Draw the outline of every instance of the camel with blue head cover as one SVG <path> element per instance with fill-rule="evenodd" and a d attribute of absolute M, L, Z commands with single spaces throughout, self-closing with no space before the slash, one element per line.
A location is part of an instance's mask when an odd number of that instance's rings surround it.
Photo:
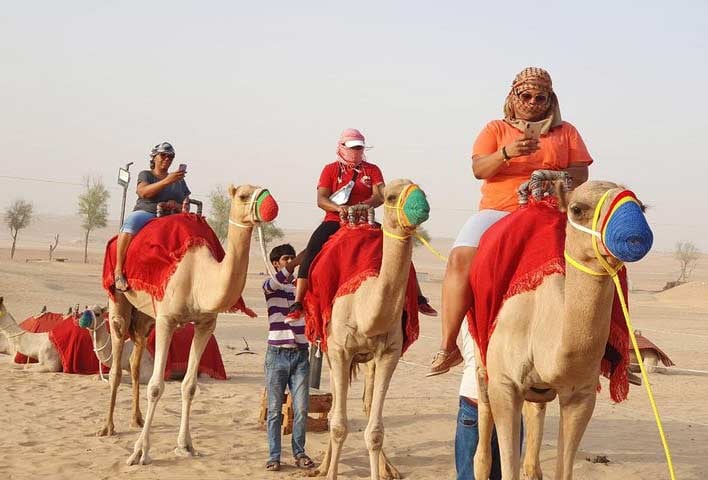
<path fill-rule="evenodd" d="M 526 480 L 543 479 L 539 458 L 546 404 L 558 395 L 561 413 L 555 479 L 572 480 L 573 462 L 581 439 L 594 410 L 601 363 L 608 339 L 615 286 L 606 269 L 616 270 L 624 263 L 642 259 L 651 248 L 653 236 L 644 216 L 642 204 L 637 200 L 616 204 L 614 200 L 628 191 L 612 182 L 588 181 L 569 194 L 560 188 L 560 209 L 567 212 L 565 244 L 566 268 L 565 275 L 557 273 L 546 276 L 536 289 L 512 296 L 504 302 L 496 317 L 496 325 L 488 343 L 485 365 L 477 348 L 476 355 L 480 390 L 479 407 L 479 443 L 474 460 L 475 478 L 490 478 L 492 426 L 496 426 L 501 457 L 503 479 L 518 480 L 521 473 Z M 519 444 L 522 406 L 526 436 L 525 456 L 521 472 Z M 602 232 L 598 230 L 597 218 L 604 219 Z"/>

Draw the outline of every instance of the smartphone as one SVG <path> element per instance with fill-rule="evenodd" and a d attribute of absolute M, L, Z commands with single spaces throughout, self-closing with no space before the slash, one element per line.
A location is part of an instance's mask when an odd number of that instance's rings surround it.
<path fill-rule="evenodd" d="M 524 138 L 529 139 L 534 139 L 538 140 L 540 137 L 542 129 L 546 121 L 541 121 L 539 122 L 528 122 L 525 129 Z"/>
<path fill-rule="evenodd" d="M 182 164 L 179 165 L 178 170 L 178 171 L 182 172 L 186 172 L 187 168 L 187 165 L 182 163 Z"/>

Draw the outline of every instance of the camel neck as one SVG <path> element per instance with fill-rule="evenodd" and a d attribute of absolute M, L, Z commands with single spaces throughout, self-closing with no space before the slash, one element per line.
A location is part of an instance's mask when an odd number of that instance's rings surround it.
<path fill-rule="evenodd" d="M 400 322 L 400 317 L 405 298 L 412 256 L 412 241 L 410 237 L 403 240 L 384 236 L 383 242 L 382 263 L 373 291 L 368 292 L 369 300 L 363 303 L 364 308 L 373 308 L 373 311 L 367 312 L 366 317 L 371 319 L 372 324 L 369 329 L 369 335 L 379 334 L 389 331 L 393 322 Z"/>
<path fill-rule="evenodd" d="M 601 276 L 595 276 L 581 271 L 568 265 L 566 270 L 563 309 L 563 314 L 558 316 L 563 321 L 557 351 L 569 368 L 575 363 L 579 366 L 595 365 L 594 361 L 587 361 L 591 358 L 597 358 L 596 364 L 599 369 L 599 362 L 604 353 L 609 334 L 614 288 L 611 278 L 605 275 Z"/>
<path fill-rule="evenodd" d="M 208 279 L 209 285 L 209 291 L 204 293 L 211 298 L 207 303 L 210 311 L 224 311 L 230 308 L 238 301 L 245 286 L 249 258 L 250 244 L 253 230 L 252 226 L 244 227 L 229 225 L 225 257 L 218 265 L 218 271 L 212 279 Z M 213 280 L 217 284 L 211 283 Z"/>

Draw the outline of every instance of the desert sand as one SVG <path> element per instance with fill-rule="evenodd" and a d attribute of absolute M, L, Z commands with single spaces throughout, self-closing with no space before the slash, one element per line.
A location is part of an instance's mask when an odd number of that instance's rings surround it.
<path fill-rule="evenodd" d="M 0 479 L 66 478 L 114 479 L 198 478 L 209 479 L 263 479 L 300 477 L 291 456 L 289 436 L 283 440 L 283 470 L 277 474 L 263 471 L 267 455 L 266 433 L 258 426 L 257 416 L 264 379 L 263 368 L 267 322 L 261 290 L 263 263 L 253 248 L 245 301 L 261 315 L 255 319 L 233 315 L 220 315 L 216 332 L 229 380 L 200 379 L 191 419 L 193 442 L 202 456 L 188 460 L 173 455 L 179 423 L 180 398 L 178 382 L 168 382 L 153 424 L 152 465 L 127 467 L 125 463 L 139 432 L 129 426 L 129 385 L 120 386 L 116 411 L 116 436 L 98 439 L 94 434 L 102 424 L 108 401 L 109 387 L 95 376 L 87 376 L 28 372 L 14 365 L 9 355 L 0 355 L 0 424 L 4 433 L 0 437 Z M 421 317 L 421 337 L 406 354 L 395 372 L 385 407 L 385 450 L 407 479 L 454 479 L 453 445 L 461 368 L 432 379 L 423 376 L 439 341 L 439 318 Z M 9 249 L 0 249 L 0 294 L 17 321 L 37 313 L 45 304 L 50 311 L 65 312 L 70 305 L 106 302 L 100 283 L 102 246 L 113 230 L 98 231 L 90 245 L 90 264 L 80 264 L 83 254 L 80 231 L 66 232 L 55 256 L 67 259 L 63 262 L 26 262 L 25 259 L 46 259 L 49 239 L 66 224 L 49 219 L 22 233 L 14 261 L 9 261 Z M 691 278 L 692 283 L 661 293 L 664 284 L 677 278 L 677 265 L 669 253 L 652 253 L 643 261 L 630 267 L 630 305 L 634 326 L 668 353 L 680 368 L 708 371 L 708 257 L 702 257 Z M 604 380 L 595 413 L 583 439 L 575 464 L 575 479 L 669 479 L 661 445 L 644 387 L 632 387 L 627 402 L 612 404 Z M 652 374 L 651 380 L 679 479 L 708 479 L 708 377 Z M 369 478 L 368 458 L 363 437 L 365 421 L 360 404 L 362 381 L 353 384 L 348 397 L 350 428 L 340 467 L 341 478 Z M 439 307 L 443 263 L 421 248 L 415 251 L 415 263 L 426 279 L 421 285 L 435 307 Z M 553 478 L 559 412 L 555 404 L 549 407 L 542 452 L 545 478 Z M 306 450 L 317 461 L 323 456 L 329 434 L 309 433 Z M 298 247 L 304 246 L 306 232 L 290 232 L 286 238 Z M 237 355 L 244 345 L 242 337 L 246 338 L 256 355 Z M 585 458 L 606 455 L 610 464 L 595 464 Z M 434 245 L 446 253 L 451 241 L 436 240 Z M 328 370 L 324 365 L 321 389 L 328 390 Z M 144 386 L 141 400 L 144 412 L 146 405 Z M 3 247 L 8 246 L 7 237 L 0 236 Z"/>

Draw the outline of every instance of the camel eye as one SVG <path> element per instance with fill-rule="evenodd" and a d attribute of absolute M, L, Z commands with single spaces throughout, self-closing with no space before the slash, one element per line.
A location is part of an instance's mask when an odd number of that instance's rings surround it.
<path fill-rule="evenodd" d="M 582 210 L 580 207 L 576 206 L 572 206 L 570 209 L 573 215 L 577 217 L 581 215 L 582 214 Z"/>
<path fill-rule="evenodd" d="M 244 202 L 248 200 L 248 195 L 246 194 L 240 194 L 239 197 L 240 200 Z"/>
<path fill-rule="evenodd" d="M 394 202 L 396 200 L 397 196 L 395 195 L 389 195 L 386 200 L 388 201 L 386 202 Z"/>

